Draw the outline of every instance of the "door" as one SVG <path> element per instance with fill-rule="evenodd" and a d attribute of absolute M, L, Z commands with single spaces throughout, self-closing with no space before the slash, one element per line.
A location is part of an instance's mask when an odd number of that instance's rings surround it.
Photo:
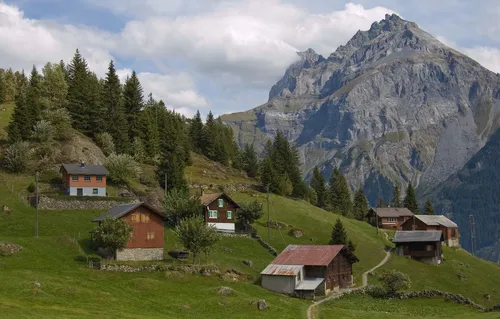
<path fill-rule="evenodd" d="M 83 188 L 77 188 L 77 196 L 83 196 Z"/>

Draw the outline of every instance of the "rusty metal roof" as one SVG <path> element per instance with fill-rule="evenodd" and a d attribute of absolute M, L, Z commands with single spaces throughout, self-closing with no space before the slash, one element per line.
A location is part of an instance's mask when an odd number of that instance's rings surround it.
<path fill-rule="evenodd" d="M 389 217 L 395 217 L 412 216 L 414 215 L 409 209 L 405 208 L 385 207 L 381 207 L 379 208 L 371 208 L 370 211 L 375 213 L 380 217 L 386 218 Z"/>
<path fill-rule="evenodd" d="M 261 273 L 261 275 L 267 275 L 288 276 L 294 276 L 298 274 L 304 266 L 300 265 L 285 265 L 269 264 Z"/>
<path fill-rule="evenodd" d="M 297 265 L 320 266 L 328 266 L 330 263 L 345 246 L 343 245 L 288 245 L 278 257 L 271 264 L 286 265 Z"/>

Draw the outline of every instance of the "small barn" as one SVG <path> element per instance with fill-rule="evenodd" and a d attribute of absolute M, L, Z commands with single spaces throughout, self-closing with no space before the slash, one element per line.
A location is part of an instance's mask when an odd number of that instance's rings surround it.
<path fill-rule="evenodd" d="M 360 260 L 344 245 L 289 245 L 276 259 L 261 272 L 261 283 L 264 288 L 275 292 L 287 294 L 294 294 L 303 297 L 312 297 L 326 294 L 330 291 L 335 290 L 353 285 L 352 265 Z"/>
<path fill-rule="evenodd" d="M 402 230 L 441 230 L 443 234 L 444 244 L 449 247 L 459 247 L 459 232 L 458 225 L 446 217 L 442 215 L 414 215 L 414 217 L 406 221 L 402 226 Z"/>
<path fill-rule="evenodd" d="M 225 193 L 218 193 L 206 194 L 202 193 L 199 199 L 204 208 L 204 217 L 207 224 L 215 227 L 220 232 L 235 233 L 235 227 L 237 210 L 240 206 Z"/>
<path fill-rule="evenodd" d="M 124 219 L 128 224 L 134 228 L 131 238 L 125 248 L 116 253 L 116 260 L 144 261 L 149 260 L 164 260 L 164 221 L 163 214 L 152 207 L 142 202 L 118 205 L 113 207 L 107 212 L 91 221 L 99 223 L 108 218 L 118 219 Z"/>
<path fill-rule="evenodd" d="M 442 230 L 431 230 L 427 231 L 423 230 L 415 230 L 413 231 L 397 231 L 392 241 L 394 242 L 396 247 L 395 250 L 396 255 L 403 256 L 430 264 L 440 265 L 443 258 L 441 243 L 443 240 Z"/>

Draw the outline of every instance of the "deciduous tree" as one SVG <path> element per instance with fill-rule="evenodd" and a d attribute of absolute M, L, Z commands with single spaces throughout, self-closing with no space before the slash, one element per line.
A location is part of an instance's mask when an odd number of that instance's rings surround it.
<path fill-rule="evenodd" d="M 126 221 L 122 219 L 117 219 L 109 218 L 100 222 L 94 231 L 94 237 L 96 242 L 99 246 L 112 252 L 115 259 L 116 259 L 116 252 L 121 249 L 125 248 L 132 235 L 133 227 L 128 225 Z"/>
<path fill-rule="evenodd" d="M 220 236 L 214 226 L 207 225 L 202 217 L 190 217 L 180 221 L 179 225 L 175 228 L 174 232 L 176 235 L 179 242 L 189 251 L 193 254 L 193 264 L 196 264 L 197 258 L 200 252 L 207 254 L 211 251 L 220 239 Z"/>

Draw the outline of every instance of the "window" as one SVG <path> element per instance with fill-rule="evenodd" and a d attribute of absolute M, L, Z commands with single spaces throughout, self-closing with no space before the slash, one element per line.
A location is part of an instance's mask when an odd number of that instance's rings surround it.
<path fill-rule="evenodd" d="M 456 229 L 452 229 L 451 232 L 451 237 L 454 237 L 452 238 L 456 237 Z"/>
<path fill-rule="evenodd" d="M 138 213 L 133 213 L 131 216 L 131 218 L 132 222 L 136 223 L 140 222 L 140 214 Z"/>
<path fill-rule="evenodd" d="M 218 199 L 218 207 L 224 207 L 224 200 L 222 199 Z"/>
<path fill-rule="evenodd" d="M 141 222 L 144 223 L 148 223 L 150 220 L 149 215 L 145 214 L 141 214 Z"/>
<path fill-rule="evenodd" d="M 397 220 L 397 218 L 395 217 L 388 217 L 387 220 L 387 222 L 396 222 Z"/>
<path fill-rule="evenodd" d="M 214 219 L 218 218 L 218 211 L 214 210 L 209 210 L 208 212 L 208 216 L 210 219 Z"/>
<path fill-rule="evenodd" d="M 229 219 L 233 219 L 233 215 L 232 211 L 227 211 L 226 214 L 226 218 Z"/>
<path fill-rule="evenodd" d="M 86 175 L 84 177 L 84 181 L 86 182 L 90 182 L 91 178 L 90 180 L 90 176 Z"/>
<path fill-rule="evenodd" d="M 301 281 L 302 280 L 301 277 L 301 272 L 299 271 L 297 275 L 297 281 Z"/>
<path fill-rule="evenodd" d="M 102 182 L 103 181 L 103 177 L 101 176 L 96 176 L 96 181 L 98 182 Z"/>
<path fill-rule="evenodd" d="M 80 178 L 76 175 L 72 175 L 72 181 L 78 181 L 79 179 Z"/>
<path fill-rule="evenodd" d="M 93 188 L 93 195 L 97 195 L 98 193 L 98 189 L 97 188 Z"/>
<path fill-rule="evenodd" d="M 148 232 L 147 235 L 147 240 L 154 240 L 155 238 L 155 232 Z"/>

